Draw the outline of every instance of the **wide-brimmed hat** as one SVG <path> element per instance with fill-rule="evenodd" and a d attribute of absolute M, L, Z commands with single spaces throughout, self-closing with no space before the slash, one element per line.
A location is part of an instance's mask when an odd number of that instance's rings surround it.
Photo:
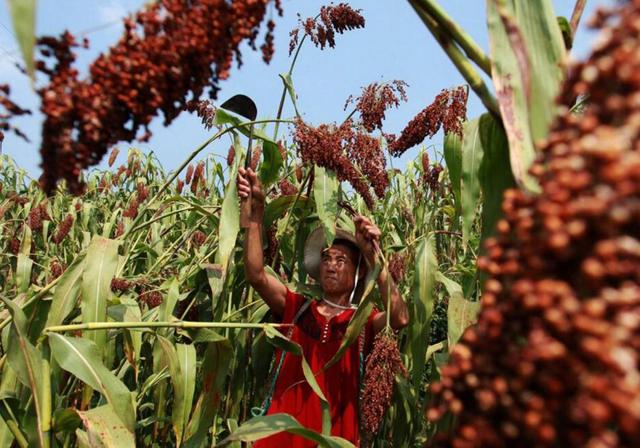
<path fill-rule="evenodd" d="M 320 226 L 313 230 L 306 241 L 304 249 L 304 265 L 307 272 L 310 276 L 316 280 L 319 280 L 320 274 L 320 264 L 323 250 L 328 247 L 324 229 Z M 335 240 L 345 240 L 350 242 L 361 251 L 361 249 L 354 235 L 347 231 L 337 227 L 336 231 Z"/>

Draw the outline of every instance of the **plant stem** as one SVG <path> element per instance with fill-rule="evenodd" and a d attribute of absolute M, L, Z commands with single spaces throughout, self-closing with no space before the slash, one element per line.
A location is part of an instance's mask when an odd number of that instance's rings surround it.
<path fill-rule="evenodd" d="M 447 32 L 465 52 L 467 56 L 479 66 L 487 75 L 491 76 L 491 63 L 489 58 L 475 41 L 460 26 L 456 21 L 452 19 L 438 3 L 434 0 L 416 0 L 416 4 L 436 22 L 437 22 L 441 29 Z"/>
<path fill-rule="evenodd" d="M 409 0 L 414 9 L 458 70 L 481 100 L 489 112 L 500 121 L 501 119 L 498 104 L 480 75 L 473 67 L 469 60 L 452 40 L 450 36 L 427 14 L 416 4 L 420 0 Z"/>
<path fill-rule="evenodd" d="M 289 327 L 293 325 L 289 324 L 265 323 L 236 323 L 214 322 L 176 321 L 170 322 L 167 321 L 163 322 L 92 322 L 81 324 L 76 324 L 62 325 L 46 327 L 42 333 L 54 332 L 87 331 L 113 329 L 157 328 L 189 328 L 193 329 L 202 328 L 227 328 L 250 329 L 264 329 L 269 327 L 278 328 Z"/>
<path fill-rule="evenodd" d="M 572 32 L 572 38 L 574 38 L 582 16 L 587 0 L 577 0 L 571 17 L 570 24 Z"/>

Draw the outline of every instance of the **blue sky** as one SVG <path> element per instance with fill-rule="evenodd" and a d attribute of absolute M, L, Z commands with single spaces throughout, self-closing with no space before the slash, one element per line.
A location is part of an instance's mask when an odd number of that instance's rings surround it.
<path fill-rule="evenodd" d="M 351 0 L 351 5 L 362 10 L 367 27 L 336 36 L 336 49 L 319 50 L 309 43 L 303 48 L 293 76 L 299 107 L 304 119 L 313 124 L 343 120 L 348 112 L 342 111 L 346 98 L 371 82 L 398 79 L 407 81 L 409 101 L 387 113 L 384 132 L 399 132 L 414 115 L 431 102 L 441 89 L 463 84 L 463 80 L 419 19 L 406 0 Z M 66 29 L 89 38 L 91 49 L 81 52 L 77 66 L 82 72 L 96 55 L 115 43 L 122 31 L 121 18 L 141 7 L 146 2 L 142 0 L 39 0 L 36 29 L 38 35 L 57 34 Z M 245 93 L 255 99 L 261 118 L 275 117 L 282 87 L 278 74 L 287 71 L 290 61 L 288 54 L 289 31 L 297 25 L 297 12 L 303 17 L 314 16 L 325 2 L 313 0 L 283 0 L 284 16 L 275 18 L 277 24 L 275 40 L 276 53 L 270 65 L 263 64 L 260 53 L 244 47 L 243 54 L 244 65 L 238 70 L 234 68 L 229 79 L 220 84 L 219 102 L 237 93 Z M 20 58 L 5 2 L 0 7 L 0 83 L 9 83 L 12 88 L 12 100 L 35 111 L 33 116 L 17 119 L 13 122 L 30 136 L 32 143 L 26 143 L 11 134 L 7 135 L 2 149 L 34 178 L 40 175 L 39 137 L 41 124 L 38 98 L 26 78 L 12 66 Z M 184 113 L 167 128 L 161 126 L 162 118 L 157 118 L 152 125 L 153 137 L 147 144 L 133 144 L 146 152 L 153 151 L 166 169 L 176 168 L 190 152 L 211 134 L 201 127 L 197 116 Z M 485 0 L 439 0 L 441 4 L 484 49 L 488 51 L 485 15 Z M 572 55 L 579 58 L 587 54 L 594 36 L 583 24 L 597 7 L 611 2 L 607 0 L 589 0 Z M 554 0 L 557 15 L 570 16 L 575 0 Z M 468 117 L 474 117 L 483 112 L 483 107 L 477 98 L 471 93 Z M 209 146 L 206 152 L 225 156 L 229 145 L 227 140 Z M 392 161 L 395 166 L 401 166 L 418 151 L 416 147 L 401 159 Z M 441 147 L 441 136 L 425 142 L 432 150 Z M 122 143 L 119 161 L 125 158 L 129 144 Z M 293 110 L 288 103 L 283 116 L 293 116 Z M 45 80 L 41 79 L 35 85 L 41 85 Z"/>

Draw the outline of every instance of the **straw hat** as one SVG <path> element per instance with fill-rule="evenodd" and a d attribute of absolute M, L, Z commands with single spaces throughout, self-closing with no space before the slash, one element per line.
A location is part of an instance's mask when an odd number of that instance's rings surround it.
<path fill-rule="evenodd" d="M 320 276 L 320 267 L 322 252 L 327 246 L 326 236 L 323 228 L 320 226 L 313 230 L 306 241 L 304 251 L 304 265 L 307 272 L 310 276 L 316 280 L 319 280 Z M 340 228 L 336 228 L 336 233 L 335 240 L 345 240 L 350 242 L 362 252 L 361 248 L 353 234 Z"/>

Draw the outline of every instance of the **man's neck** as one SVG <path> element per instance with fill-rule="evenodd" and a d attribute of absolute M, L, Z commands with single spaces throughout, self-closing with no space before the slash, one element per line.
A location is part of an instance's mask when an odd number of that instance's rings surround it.
<path fill-rule="evenodd" d="M 349 304 L 349 294 L 345 293 L 341 294 L 332 294 L 324 293 L 324 298 L 328 301 L 341 306 L 348 306 Z"/>

